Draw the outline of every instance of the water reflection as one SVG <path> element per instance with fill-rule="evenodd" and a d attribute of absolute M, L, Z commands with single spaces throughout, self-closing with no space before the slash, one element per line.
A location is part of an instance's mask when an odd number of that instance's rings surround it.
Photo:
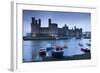
<path fill-rule="evenodd" d="M 76 39 L 72 38 L 74 39 L 64 40 L 41 40 L 27 41 L 23 41 L 23 60 L 27 62 L 28 61 L 32 61 L 32 60 L 36 61 L 37 60 L 41 60 L 41 58 L 39 56 L 39 49 L 42 48 L 46 48 L 47 44 L 52 44 L 53 46 L 60 45 L 60 46 L 67 45 L 67 48 L 64 48 L 64 54 L 62 55 L 67 56 L 71 56 L 80 54 L 84 54 L 85 53 L 81 51 L 81 47 L 86 48 L 88 47 L 90 50 L 90 46 L 87 46 L 86 43 L 90 43 L 89 39 Z M 48 51 L 47 56 L 51 56 L 50 51 L 49 53 Z M 82 43 L 83 45 L 84 46 L 79 46 L 79 43 Z"/>

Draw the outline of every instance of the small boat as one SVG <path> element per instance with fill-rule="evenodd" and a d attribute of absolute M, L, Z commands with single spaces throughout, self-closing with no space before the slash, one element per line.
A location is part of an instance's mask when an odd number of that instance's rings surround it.
<path fill-rule="evenodd" d="M 82 46 L 84 45 L 80 43 L 77 45 Z"/>
<path fill-rule="evenodd" d="M 42 48 L 39 50 L 39 56 L 44 57 L 46 56 L 46 49 Z"/>
<path fill-rule="evenodd" d="M 86 48 L 86 49 L 81 48 L 81 52 L 82 51 L 86 53 L 90 53 L 90 49 Z"/>
<path fill-rule="evenodd" d="M 64 51 L 63 47 L 57 47 L 53 49 L 52 52 L 52 56 L 58 58 L 62 58 L 63 56 Z"/>
<path fill-rule="evenodd" d="M 53 48 L 54 47 L 50 44 L 47 44 L 46 49 L 48 51 L 52 50 Z"/>
<path fill-rule="evenodd" d="M 65 44 L 63 48 L 68 48 Z"/>
<path fill-rule="evenodd" d="M 68 47 L 65 43 L 63 47 L 64 48 L 68 48 Z"/>
<path fill-rule="evenodd" d="M 90 43 L 86 43 L 86 45 L 91 46 L 91 44 Z"/>
<path fill-rule="evenodd" d="M 88 40 L 91 41 L 91 40 L 92 39 Z"/>

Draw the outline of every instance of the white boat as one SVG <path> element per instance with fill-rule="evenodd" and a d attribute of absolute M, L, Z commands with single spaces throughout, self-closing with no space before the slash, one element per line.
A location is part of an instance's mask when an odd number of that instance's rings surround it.
<path fill-rule="evenodd" d="M 47 44 L 46 49 L 48 51 L 53 49 L 53 46 L 51 44 Z"/>
<path fill-rule="evenodd" d="M 59 58 L 63 57 L 64 49 L 63 47 L 57 47 L 53 49 L 52 52 L 52 56 L 58 58 Z"/>
<path fill-rule="evenodd" d="M 41 48 L 39 51 L 39 56 L 44 57 L 46 57 L 46 49 L 45 48 Z"/>

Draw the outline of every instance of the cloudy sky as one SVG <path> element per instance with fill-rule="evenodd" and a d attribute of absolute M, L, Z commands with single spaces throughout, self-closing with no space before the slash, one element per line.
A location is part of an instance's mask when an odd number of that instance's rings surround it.
<path fill-rule="evenodd" d="M 40 17 L 41 21 L 41 27 L 48 27 L 48 19 L 50 18 L 52 21 L 52 23 L 57 23 L 58 25 L 58 27 L 62 27 L 66 24 L 70 29 L 74 27 L 75 26 L 78 28 L 82 28 L 83 30 L 83 32 L 88 31 L 90 31 L 91 27 L 91 14 L 89 13 L 84 13 L 80 12 L 82 13 L 76 12 L 63 12 L 49 11 L 43 11 L 29 10 L 23 10 L 23 32 L 25 36 L 27 34 L 25 33 L 30 33 L 31 29 L 30 25 L 31 27 L 31 17 L 36 17 L 34 18 L 39 19 Z"/>

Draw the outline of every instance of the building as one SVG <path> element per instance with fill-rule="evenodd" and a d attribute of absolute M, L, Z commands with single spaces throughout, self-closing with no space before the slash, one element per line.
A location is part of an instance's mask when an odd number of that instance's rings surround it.
<path fill-rule="evenodd" d="M 52 20 L 50 19 L 48 19 L 48 25 L 50 26 L 46 27 L 41 27 L 41 19 L 37 19 L 36 21 L 35 17 L 32 17 L 31 30 L 32 37 L 57 37 L 62 38 L 60 37 L 65 38 L 73 37 L 80 38 L 82 37 L 82 28 L 76 28 L 76 27 L 75 25 L 73 30 L 73 28 L 71 29 L 70 30 L 66 24 L 61 28 L 58 28 L 58 24 L 56 23 L 52 23 Z"/>
<path fill-rule="evenodd" d="M 91 36 L 91 32 L 89 31 L 87 31 L 83 33 L 83 38 L 89 38 L 90 40 Z"/>
<path fill-rule="evenodd" d="M 48 32 L 50 36 L 53 36 L 51 37 L 55 36 L 56 37 L 58 33 L 58 24 L 54 23 L 51 22 L 51 19 L 48 19 L 49 28 L 48 26 L 49 30 L 49 32 Z"/>
<path fill-rule="evenodd" d="M 36 21 L 35 17 L 32 17 L 31 30 L 32 36 L 35 37 L 38 33 L 39 35 L 41 23 L 41 19 L 37 20 Z"/>

